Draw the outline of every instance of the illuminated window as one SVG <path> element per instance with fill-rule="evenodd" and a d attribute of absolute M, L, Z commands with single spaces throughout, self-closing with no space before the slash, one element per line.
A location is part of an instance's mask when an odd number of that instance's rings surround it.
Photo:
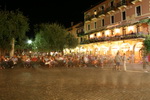
<path fill-rule="evenodd" d="M 94 15 L 97 15 L 97 11 L 95 9 L 94 11 Z"/>
<path fill-rule="evenodd" d="M 92 38 L 94 38 L 94 34 L 91 34 L 90 36 L 90 40 Z"/>
<path fill-rule="evenodd" d="M 120 33 L 120 29 L 115 29 L 115 33 Z"/>
<path fill-rule="evenodd" d="M 131 33 L 133 33 L 134 29 L 134 26 L 129 26 L 128 28 L 128 32 Z"/>
<path fill-rule="evenodd" d="M 97 37 L 100 37 L 101 35 L 100 31 L 98 34 L 97 32 Z"/>
<path fill-rule="evenodd" d="M 106 30 L 108 31 L 105 31 L 105 35 L 108 36 L 110 35 L 110 30 Z"/>

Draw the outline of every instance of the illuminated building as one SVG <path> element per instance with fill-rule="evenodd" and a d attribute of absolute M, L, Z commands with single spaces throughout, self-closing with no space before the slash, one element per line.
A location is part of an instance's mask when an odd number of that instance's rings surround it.
<path fill-rule="evenodd" d="M 92 7 L 86 11 L 84 13 L 84 35 L 79 35 L 80 41 L 79 51 L 80 53 L 91 54 L 111 55 L 115 56 L 118 51 L 122 54 L 122 53 L 126 53 L 128 57 L 129 56 L 133 53 L 135 56 L 137 62 L 141 59 L 140 49 L 141 51 L 143 40 L 145 39 L 145 35 L 148 35 L 150 31 L 150 26 L 146 23 L 147 22 L 143 23 L 144 20 L 149 20 L 150 16 L 150 0 L 106 0 Z"/>

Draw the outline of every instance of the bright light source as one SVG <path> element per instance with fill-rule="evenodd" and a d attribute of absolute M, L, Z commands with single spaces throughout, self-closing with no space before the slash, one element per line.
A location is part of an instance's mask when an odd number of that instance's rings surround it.
<path fill-rule="evenodd" d="M 106 30 L 108 31 L 105 31 L 105 35 L 107 36 L 110 35 L 110 30 Z"/>
<path fill-rule="evenodd" d="M 133 32 L 134 30 L 134 26 L 129 26 L 128 29 L 129 32 Z"/>
<path fill-rule="evenodd" d="M 115 29 L 115 33 L 120 33 L 120 29 L 116 28 L 118 29 Z"/>
<path fill-rule="evenodd" d="M 97 32 L 97 36 L 100 37 L 101 35 L 100 31 L 98 34 Z"/>
<path fill-rule="evenodd" d="M 27 42 L 28 44 L 32 44 L 32 40 L 28 40 Z"/>
<path fill-rule="evenodd" d="M 91 33 L 90 38 L 94 38 L 94 34 L 92 34 Z"/>

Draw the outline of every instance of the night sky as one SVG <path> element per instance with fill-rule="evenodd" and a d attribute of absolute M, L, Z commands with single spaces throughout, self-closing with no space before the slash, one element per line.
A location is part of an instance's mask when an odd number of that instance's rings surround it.
<path fill-rule="evenodd" d="M 69 0 L 70 1 L 66 0 L 0 0 L 0 9 L 5 10 L 3 9 L 10 10 L 14 10 L 19 9 L 19 11 L 23 12 L 23 14 L 27 17 L 28 17 L 30 25 L 30 32 L 31 34 L 33 25 L 47 22 L 52 23 L 50 22 L 55 22 L 59 23 L 63 25 L 67 28 L 68 27 L 70 27 L 71 23 L 72 22 L 77 23 L 83 21 L 84 15 L 84 11 L 85 11 L 91 7 L 91 5 L 94 5 L 104 0 L 79 0 L 81 1 Z"/>

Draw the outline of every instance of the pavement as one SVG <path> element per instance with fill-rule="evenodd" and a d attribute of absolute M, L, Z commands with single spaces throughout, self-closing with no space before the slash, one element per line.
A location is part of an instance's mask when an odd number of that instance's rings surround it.
<path fill-rule="evenodd" d="M 142 71 L 141 65 L 137 64 L 132 65 L 132 67 L 131 64 L 127 65 L 127 72 L 121 71 L 117 71 L 106 68 L 102 69 L 97 67 L 75 68 L 65 68 L 61 67 L 55 68 L 44 68 L 38 67 L 32 68 L 26 69 L 28 68 L 20 68 L 8 69 L 0 70 L 0 100 L 150 100 L 150 73 L 146 73 Z"/>
<path fill-rule="evenodd" d="M 142 72 L 140 73 L 145 72 L 150 72 L 150 66 L 148 65 L 147 64 L 145 69 L 143 68 L 143 64 L 141 63 L 127 63 L 126 66 L 126 72 Z M 112 66 L 108 65 L 110 66 L 106 66 L 102 69 L 107 70 L 112 70 Z M 123 71 L 123 66 L 121 66 L 121 70 Z"/>

